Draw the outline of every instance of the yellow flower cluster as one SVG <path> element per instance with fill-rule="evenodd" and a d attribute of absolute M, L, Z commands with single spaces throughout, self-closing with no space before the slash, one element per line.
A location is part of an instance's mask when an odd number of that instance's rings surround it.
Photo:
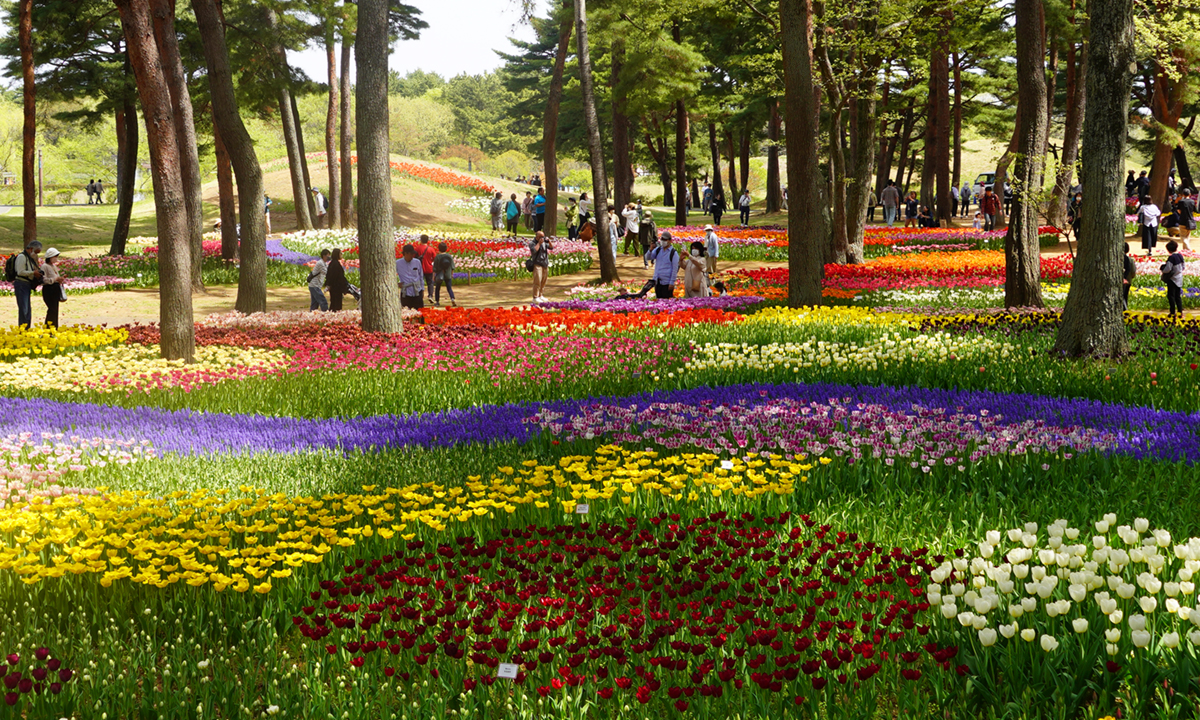
<path fill-rule="evenodd" d="M 42 358 L 55 355 L 61 352 L 96 349 L 126 342 L 129 334 L 125 329 L 85 326 L 46 327 L 46 326 L 26 328 L 19 326 L 13 326 L 0 330 L 0 359 L 31 357 Z"/>
<path fill-rule="evenodd" d="M 905 326 L 916 320 L 919 316 L 894 313 L 881 313 L 865 307 L 805 307 L 801 308 L 769 307 L 746 317 L 744 322 L 749 325 L 758 324 L 771 324 L 797 326 L 812 325 L 839 326 Z"/>
<path fill-rule="evenodd" d="M 196 349 L 195 362 L 190 364 L 162 359 L 157 345 L 122 345 L 105 348 L 97 352 L 62 355 L 51 358 L 21 358 L 3 367 L 3 373 L 0 377 L 0 388 L 30 388 L 76 392 L 109 392 L 134 389 L 145 390 L 158 387 L 184 387 L 261 374 L 287 366 L 288 356 L 281 350 L 219 346 L 205 346 Z"/>
<path fill-rule="evenodd" d="M 418 523 L 440 533 L 450 525 L 503 513 L 528 513 L 530 521 L 560 518 L 560 512 L 575 513 L 577 503 L 614 500 L 637 507 L 653 501 L 717 502 L 728 510 L 732 499 L 791 494 L 815 465 L 778 456 L 725 460 L 708 453 L 670 455 L 605 446 L 592 455 L 565 457 L 548 466 L 529 459 L 517 467 L 501 467 L 487 479 L 472 475 L 462 487 L 428 483 L 377 490 L 367 485 L 362 494 L 329 494 L 319 497 L 295 497 L 242 486 L 239 498 L 203 489 L 156 498 L 142 491 L 63 497 L 0 509 L 0 571 L 13 571 L 27 584 L 68 574 L 99 574 L 102 586 L 121 579 L 162 588 L 182 581 L 194 586 L 210 584 L 217 590 L 270 592 L 272 580 L 290 576 L 295 568 L 320 562 L 336 546 L 346 547 L 374 535 L 386 540 Z"/>

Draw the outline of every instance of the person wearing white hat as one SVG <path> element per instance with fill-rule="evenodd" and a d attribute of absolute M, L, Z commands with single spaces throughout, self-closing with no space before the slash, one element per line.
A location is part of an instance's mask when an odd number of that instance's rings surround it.
<path fill-rule="evenodd" d="M 63 279 L 56 266 L 60 253 L 56 248 L 51 248 L 46 251 L 41 269 L 43 277 L 42 296 L 47 308 L 45 324 L 57 329 L 59 317 L 59 305 L 65 298 L 62 283 Z"/>
<path fill-rule="evenodd" d="M 717 272 L 717 267 L 716 263 L 719 255 L 719 239 L 712 225 L 705 225 L 705 249 L 706 269 L 707 273 L 710 278 Z"/>

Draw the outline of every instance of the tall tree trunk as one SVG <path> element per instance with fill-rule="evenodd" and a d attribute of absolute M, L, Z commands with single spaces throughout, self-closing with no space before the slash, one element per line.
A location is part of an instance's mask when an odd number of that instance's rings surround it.
<path fill-rule="evenodd" d="M 630 124 L 628 116 L 620 110 L 624 98 L 619 98 L 616 89 L 623 63 L 624 53 L 624 40 L 616 40 L 612 43 L 610 58 L 611 71 L 610 75 L 611 101 L 611 125 L 613 156 L 613 202 L 619 214 L 630 200 L 634 181 L 631 158 L 630 135 Z"/>
<path fill-rule="evenodd" d="M 223 26 L 215 0 L 191 0 L 203 47 L 213 114 L 237 181 L 241 236 L 239 251 L 239 280 L 235 310 L 247 314 L 266 311 L 266 266 L 264 196 L 263 179 L 253 142 L 240 117 L 234 90 Z"/>
<path fill-rule="evenodd" d="M 160 347 L 163 358 L 191 362 L 194 357 L 194 326 L 192 312 L 190 272 L 189 223 L 183 184 L 179 142 L 176 137 L 175 110 L 167 77 L 168 71 L 155 41 L 149 0 L 118 0 L 117 4 L 146 120 L 153 178 L 159 247 L 158 258 L 160 277 Z"/>
<path fill-rule="evenodd" d="M 728 163 L 728 192 L 725 199 L 730 209 L 732 209 L 733 203 L 737 200 L 736 191 L 737 183 L 736 160 L 737 155 L 735 150 L 735 146 L 732 131 L 727 129 L 726 132 L 726 148 Z"/>
<path fill-rule="evenodd" d="M 708 127 L 710 154 L 713 166 L 713 178 L 711 187 L 712 197 L 716 197 L 719 192 L 724 197 L 722 178 L 721 176 L 720 153 L 717 138 L 716 127 L 714 122 L 708 121 Z"/>
<path fill-rule="evenodd" d="M 203 265 L 203 220 L 202 189 L 192 104 L 180 53 L 174 24 L 175 12 L 175 0 L 150 0 L 154 26 L 154 32 L 174 110 L 175 137 L 179 147 L 178 155 L 189 231 L 188 241 L 191 263 L 190 281 L 193 291 L 205 292 L 202 277 Z"/>
<path fill-rule="evenodd" d="M 543 120 L 542 150 L 544 169 L 543 181 L 546 203 L 545 225 L 551 229 L 551 235 L 558 231 L 558 187 L 559 183 L 557 159 L 557 128 L 564 83 L 565 66 L 573 24 L 571 16 L 565 14 L 560 26 L 554 66 L 547 98 L 547 104 Z M 568 2 L 563 2 L 563 8 L 569 7 Z"/>
<path fill-rule="evenodd" d="M 650 153 L 656 163 L 664 190 L 663 205 L 669 207 L 674 207 L 674 198 L 673 183 L 670 168 L 670 154 L 665 142 L 662 138 L 658 138 L 657 143 L 646 132 L 645 140 Z"/>
<path fill-rule="evenodd" d="M 676 199 L 675 210 L 675 224 L 679 226 L 687 226 L 687 191 L 686 151 L 690 132 L 688 115 L 684 98 L 679 98 L 675 105 L 676 126 L 675 161 Z M 675 21 L 672 32 L 674 41 L 678 44 L 682 41 L 682 33 L 679 23 Z"/>
<path fill-rule="evenodd" d="M 838 264 L 845 264 L 847 260 L 848 237 L 847 232 L 846 175 L 843 120 L 845 113 L 843 104 L 830 97 L 829 110 L 829 131 L 830 181 L 829 188 L 832 200 L 832 231 L 829 261 Z"/>
<path fill-rule="evenodd" d="M 1195 184 L 1190 169 L 1186 152 L 1182 145 L 1176 147 L 1173 152 L 1174 160 L 1179 176 L 1179 187 L 1184 188 L 1195 189 Z"/>
<path fill-rule="evenodd" d="M 338 82 L 336 48 L 334 27 L 326 30 L 325 48 L 327 67 L 328 99 L 325 129 L 325 150 L 327 167 L 328 197 L 328 228 L 342 228 L 342 222 L 340 202 L 340 176 L 337 164 L 337 125 L 338 103 Z"/>
<path fill-rule="evenodd" d="M 213 115 L 214 137 L 214 149 L 218 190 L 218 201 L 221 223 L 221 258 L 228 263 L 234 261 L 238 255 L 237 215 L 231 162 L 214 111 Z"/>
<path fill-rule="evenodd" d="M 690 181 L 691 188 L 692 208 L 701 208 L 701 197 L 697 178 L 693 176 Z M 689 144 L 691 141 L 689 138 Z"/>
<path fill-rule="evenodd" d="M 351 145 L 353 141 L 353 132 L 350 119 L 351 111 L 351 94 L 350 71 L 353 44 L 348 38 L 343 38 L 341 47 L 340 118 L 339 145 L 340 149 L 341 199 L 341 214 L 343 227 L 351 227 L 355 225 L 354 211 L 354 196 Z"/>
<path fill-rule="evenodd" d="M 916 122 L 916 108 L 915 99 L 910 102 L 909 108 L 905 115 L 900 137 L 899 160 L 895 180 L 897 186 L 902 196 L 908 193 L 908 181 L 905 177 L 905 172 L 908 168 L 910 178 L 912 166 L 910 148 L 912 137 L 912 132 Z"/>
<path fill-rule="evenodd" d="M 853 264 L 863 263 L 865 259 L 864 236 L 876 156 L 876 102 L 873 94 L 868 90 L 863 97 L 852 97 L 850 101 L 850 124 L 852 141 L 847 189 L 847 262 Z"/>
<path fill-rule="evenodd" d="M 934 64 L 938 74 L 935 91 L 935 103 L 936 115 L 934 145 L 934 174 L 936 182 L 936 217 L 940 219 L 945 226 L 949 225 L 953 218 L 950 187 L 951 181 L 951 136 L 952 130 L 949 85 L 949 60 L 948 41 L 944 40 L 938 44 Z"/>
<path fill-rule="evenodd" d="M 139 142 L 139 125 L 136 102 L 131 98 L 126 98 L 117 114 L 118 157 L 117 178 L 117 195 L 118 209 L 109 254 L 116 256 L 125 254 L 129 233 L 137 169 L 137 157 Z"/>
<path fill-rule="evenodd" d="M 295 95 L 291 93 L 291 110 L 295 127 L 304 187 L 306 188 L 305 196 L 310 218 L 315 226 L 317 219 L 316 201 L 312 193 L 306 190 L 313 187 L 310 174 L 302 124 Z"/>
<path fill-rule="evenodd" d="M 1187 82 L 1184 78 L 1173 78 L 1157 59 L 1154 63 L 1154 91 L 1151 103 L 1151 111 L 1157 124 L 1156 135 L 1150 174 L 1150 195 L 1156 204 L 1162 206 L 1166 200 L 1169 172 L 1171 168 L 1173 152 L 1177 144 L 1177 134 L 1178 124 L 1182 116 Z M 1187 67 L 1186 49 L 1175 49 L 1171 54 L 1176 67 Z"/>
<path fill-rule="evenodd" d="M 364 331 L 400 333 L 403 325 L 396 277 L 389 148 L 388 61 L 390 43 L 388 35 L 388 0 L 359 0 L 357 47 L 357 108 L 356 125 L 358 144 L 360 274 L 362 282 L 362 327 Z"/>
<path fill-rule="evenodd" d="M 996 216 L 996 227 L 1004 226 L 1007 222 L 1003 203 L 1005 191 L 1008 184 L 1008 171 L 1014 160 L 1018 149 L 1020 136 L 1020 125 L 1018 121 L 1014 126 L 1014 130 L 1008 146 L 997 162 L 997 167 L 993 186 L 994 192 L 1001 200 L 1000 210 Z M 1017 112 L 1019 117 L 1020 110 L 1018 98 L 1018 107 Z"/>
<path fill-rule="evenodd" d="M 781 118 L 778 108 L 778 98 L 772 98 L 770 104 L 770 116 L 768 127 L 767 173 L 766 202 L 766 213 L 770 214 L 779 212 L 782 208 L 782 189 L 780 173 L 779 150 L 779 144 L 781 133 Z M 719 175 L 719 161 L 715 158 L 714 162 Z M 715 135 L 713 141 L 713 149 L 716 150 Z"/>
<path fill-rule="evenodd" d="M 951 183 L 953 187 L 960 187 L 961 183 L 962 149 L 962 89 L 960 59 L 960 54 L 956 50 L 952 56 L 954 92 L 953 101 L 953 157 L 952 178 Z"/>
<path fill-rule="evenodd" d="M 1020 136 L 1017 156 L 1014 166 L 1014 194 L 1011 217 L 1005 238 L 1006 269 L 1005 276 L 1005 307 L 1042 307 L 1043 303 L 1040 285 L 1040 248 L 1038 235 L 1040 194 L 1043 187 L 1045 157 L 1048 138 L 1048 119 L 1045 111 L 1047 90 L 1044 69 L 1045 45 L 1044 0 L 1016 0 L 1016 27 L 1018 94 L 1017 124 Z"/>
<path fill-rule="evenodd" d="M 748 122 L 742 129 L 741 134 L 739 171 L 739 187 L 734 191 L 740 194 L 744 190 L 748 189 L 749 184 L 750 166 L 751 136 L 751 128 Z"/>
<path fill-rule="evenodd" d="M 577 54 L 584 108 L 584 118 L 587 131 L 593 186 L 594 213 L 596 220 L 597 243 L 602 282 L 609 283 L 619 280 L 608 227 L 607 202 L 607 183 L 596 106 L 587 30 L 586 0 L 574 0 L 574 19 L 576 27 Z"/>
<path fill-rule="evenodd" d="M 1086 97 L 1081 178 L 1087 191 L 1082 219 L 1078 253 L 1054 351 L 1069 356 L 1117 357 L 1129 350 L 1123 315 L 1122 283 L 1125 212 L 1124 176 L 1128 117 L 1132 78 L 1129 68 L 1135 58 L 1134 43 L 1133 0 L 1090 0 L 1087 7 L 1090 27 L 1087 52 Z"/>
<path fill-rule="evenodd" d="M 780 0 L 780 20 L 785 88 L 784 118 L 787 125 L 787 169 L 790 192 L 788 233 L 789 307 L 818 306 L 822 303 L 821 282 L 823 273 L 822 250 L 828 243 L 828 215 L 820 177 L 818 140 L 820 131 L 812 52 L 812 0 Z"/>
<path fill-rule="evenodd" d="M 32 22 L 33 0 L 20 0 L 18 38 L 20 47 L 23 83 L 22 184 L 23 210 L 23 248 L 37 239 L 37 222 L 36 211 L 37 205 L 36 156 L 36 102 L 35 69 L 32 40 Z"/>
<path fill-rule="evenodd" d="M 312 218 L 309 213 L 307 185 L 303 175 L 303 158 L 299 143 L 289 87 L 290 79 L 285 48 L 276 39 L 272 38 L 275 61 L 276 80 L 279 85 L 277 93 L 282 131 L 288 159 L 288 166 L 297 228 L 301 230 L 313 230 Z M 278 25 L 275 9 L 265 8 L 264 13 L 267 27 L 274 36 Z"/>
<path fill-rule="evenodd" d="M 935 172 L 937 165 L 938 150 L 937 146 L 938 124 L 940 117 L 938 106 L 940 75 L 937 71 L 939 52 L 935 47 L 931 52 L 928 69 L 928 96 L 926 104 L 926 124 L 924 130 L 919 195 L 921 204 L 929 206 L 931 211 L 936 211 L 935 192 Z"/>
<path fill-rule="evenodd" d="M 1076 164 L 1079 157 L 1079 147 L 1086 105 L 1086 92 L 1087 52 L 1082 48 L 1077 53 L 1075 43 L 1069 43 L 1067 51 L 1066 105 L 1062 154 L 1048 210 L 1049 225 L 1062 228 L 1066 223 L 1067 208 Z"/>

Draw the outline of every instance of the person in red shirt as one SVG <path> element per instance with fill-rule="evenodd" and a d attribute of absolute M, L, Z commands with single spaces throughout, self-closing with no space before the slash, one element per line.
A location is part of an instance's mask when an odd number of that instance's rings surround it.
<path fill-rule="evenodd" d="M 437 253 L 429 243 L 429 236 L 422 234 L 417 245 L 415 246 L 416 258 L 420 260 L 422 265 L 422 270 L 429 297 L 433 297 L 433 263 Z"/>
<path fill-rule="evenodd" d="M 985 232 L 995 230 L 996 218 L 1000 210 L 1000 198 L 994 193 L 993 189 L 988 187 L 980 201 L 980 209 L 985 217 L 984 228 Z"/>

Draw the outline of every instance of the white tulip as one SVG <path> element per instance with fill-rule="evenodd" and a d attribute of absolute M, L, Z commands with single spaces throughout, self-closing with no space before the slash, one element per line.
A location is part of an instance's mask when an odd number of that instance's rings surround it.
<path fill-rule="evenodd" d="M 1151 633 L 1144 630 L 1136 630 L 1131 633 L 1131 639 L 1135 647 L 1140 648 L 1144 648 L 1148 646 L 1152 638 Z"/>
<path fill-rule="evenodd" d="M 1001 540 L 1001 535 L 998 531 L 992 530 L 988 530 L 985 535 L 986 541 L 989 544 L 994 546 L 999 544 Z"/>
<path fill-rule="evenodd" d="M 1010 542 L 1018 542 L 1021 538 L 1023 534 L 1022 530 L 1014 528 L 1007 531 L 1007 536 Z"/>
<path fill-rule="evenodd" d="M 1061 538 L 1063 531 L 1063 527 L 1057 521 L 1049 526 L 1048 525 L 1047 531 L 1050 538 Z"/>
<path fill-rule="evenodd" d="M 931 579 L 936 583 L 942 583 L 949 575 L 949 570 L 943 567 L 939 567 L 932 571 L 930 574 Z"/>
<path fill-rule="evenodd" d="M 1110 623 L 1115 625 L 1121 623 L 1123 619 L 1123 612 L 1120 610 L 1116 610 L 1108 616 Z"/>
<path fill-rule="evenodd" d="M 1162 581 L 1150 575 L 1143 586 L 1150 594 L 1157 594 L 1162 589 L 1163 585 Z"/>
<path fill-rule="evenodd" d="M 959 597 L 963 595 L 966 589 L 964 583 L 953 583 L 950 589 L 952 594 L 957 597 Z"/>
<path fill-rule="evenodd" d="M 987 620 L 984 616 L 975 615 L 973 617 L 971 626 L 975 629 L 978 630 L 982 629 L 987 626 Z"/>
<path fill-rule="evenodd" d="M 1119 597 L 1123 599 L 1131 599 L 1136 593 L 1136 586 L 1126 583 L 1122 583 L 1116 587 L 1116 591 Z"/>
<path fill-rule="evenodd" d="M 1047 603 L 1045 606 L 1045 611 L 1047 615 L 1051 618 L 1055 618 L 1060 614 L 1057 603 Z"/>
<path fill-rule="evenodd" d="M 1020 631 L 1020 637 L 1027 642 L 1031 642 L 1036 639 L 1037 635 L 1036 630 L 1029 628 L 1027 628 Z"/>
<path fill-rule="evenodd" d="M 1138 601 L 1141 608 L 1145 613 L 1152 613 L 1157 607 L 1157 599 L 1153 597 L 1143 596 Z"/>
<path fill-rule="evenodd" d="M 1039 582 L 1046 577 L 1046 567 L 1040 566 L 1034 566 L 1031 570 L 1031 576 L 1033 580 Z"/>
<path fill-rule="evenodd" d="M 1106 644 L 1106 651 L 1109 656 L 1116 656 L 1119 652 L 1119 646 L 1114 644 Z"/>
<path fill-rule="evenodd" d="M 1112 525 L 1117 522 L 1117 517 L 1115 513 L 1108 513 L 1103 516 L 1103 519 L 1107 524 Z"/>
<path fill-rule="evenodd" d="M 1105 598 L 1099 601 L 1101 612 L 1106 615 L 1108 615 L 1117 610 L 1117 601 L 1110 598 Z"/>
<path fill-rule="evenodd" d="M 1014 588 L 1014 583 L 1010 580 L 1005 579 L 997 582 L 997 588 L 999 592 L 1005 595 L 1011 594 Z"/>
<path fill-rule="evenodd" d="M 1043 635 L 1041 638 L 1040 643 L 1043 650 L 1047 652 L 1051 652 L 1059 647 L 1059 643 L 1056 638 L 1050 635 Z"/>
<path fill-rule="evenodd" d="M 975 600 L 974 605 L 975 612 L 981 614 L 985 614 L 995 607 L 992 602 L 992 600 L 986 597 L 980 597 Z"/>
<path fill-rule="evenodd" d="M 1089 624 L 1087 620 L 1083 618 L 1078 618 L 1072 621 L 1072 626 L 1075 632 L 1081 634 L 1088 630 Z"/>
<path fill-rule="evenodd" d="M 1027 577 L 1029 573 L 1029 567 L 1024 564 L 1015 564 L 1012 569 L 1013 575 L 1018 579 L 1023 579 Z"/>
<path fill-rule="evenodd" d="M 1032 548 L 1036 545 L 1038 540 L 1037 535 L 1033 534 L 1024 534 L 1021 538 L 1022 545 L 1026 548 Z"/>
<path fill-rule="evenodd" d="M 1108 643 L 1120 643 L 1121 631 L 1119 628 L 1113 628 L 1105 631 L 1105 638 Z"/>
<path fill-rule="evenodd" d="M 968 569 L 969 565 L 969 561 L 964 558 L 956 558 L 951 562 L 955 570 L 960 573 L 964 573 Z"/>
<path fill-rule="evenodd" d="M 1200 630 L 1194 630 L 1189 633 L 1188 637 L 1191 644 L 1196 645 L 1200 645 Z"/>
<path fill-rule="evenodd" d="M 1078 528 L 1069 527 L 1065 529 L 1065 536 L 1070 540 L 1074 540 L 1078 538 L 1080 531 Z"/>
<path fill-rule="evenodd" d="M 1094 526 L 1097 532 L 1103 534 L 1108 532 L 1109 528 L 1109 523 L 1103 520 L 1095 523 Z"/>
<path fill-rule="evenodd" d="M 1187 621 L 1191 619 L 1192 615 L 1192 609 L 1187 606 L 1180 605 L 1177 611 L 1179 618 L 1183 621 Z"/>
<path fill-rule="evenodd" d="M 1162 587 L 1166 595 L 1172 598 L 1178 596 L 1180 589 L 1180 583 L 1172 582 L 1162 583 Z"/>
<path fill-rule="evenodd" d="M 1165 601 L 1164 606 L 1167 611 L 1172 614 L 1177 614 L 1180 609 L 1179 601 L 1173 598 L 1169 598 Z"/>
<path fill-rule="evenodd" d="M 1134 522 L 1134 526 L 1135 530 L 1139 533 L 1143 533 L 1147 531 L 1149 527 L 1149 521 L 1145 518 L 1137 518 Z"/>
<path fill-rule="evenodd" d="M 1161 529 L 1157 529 L 1152 532 L 1155 539 L 1157 546 L 1161 548 L 1165 548 L 1169 546 L 1171 542 L 1171 536 L 1168 530 Z"/>
<path fill-rule="evenodd" d="M 1034 612 L 1037 608 L 1037 603 L 1036 599 L 1028 597 L 1022 599 L 1021 604 L 1026 612 Z"/>
<path fill-rule="evenodd" d="M 979 545 L 979 551 L 981 556 L 986 559 L 990 559 L 993 555 L 995 550 L 994 546 L 985 542 L 981 542 Z"/>
<path fill-rule="evenodd" d="M 1068 593 L 1075 602 L 1081 602 L 1086 598 L 1087 590 L 1085 586 L 1081 584 L 1073 584 L 1068 587 Z"/>
<path fill-rule="evenodd" d="M 987 647 L 993 646 L 997 641 L 997 630 L 990 628 L 979 629 L 978 636 L 979 640 L 982 646 Z"/>
<path fill-rule="evenodd" d="M 1024 532 L 1028 534 L 1037 534 L 1039 525 L 1035 522 L 1029 522 L 1024 524 Z"/>
<path fill-rule="evenodd" d="M 942 595 L 939 593 L 929 592 L 926 596 L 928 603 L 932 606 L 940 605 L 942 601 Z"/>
<path fill-rule="evenodd" d="M 945 595 L 942 599 L 942 605 L 952 605 L 956 604 L 956 598 L 952 595 Z"/>
<path fill-rule="evenodd" d="M 952 603 L 941 605 L 941 611 L 944 618 L 948 620 L 956 617 L 958 613 L 956 606 Z"/>
<path fill-rule="evenodd" d="M 1021 604 L 1013 604 L 1008 607 L 1008 611 L 1011 617 L 1015 618 L 1013 619 L 1019 618 L 1024 615 L 1025 611 Z"/>
<path fill-rule="evenodd" d="M 1181 581 L 1185 582 L 1191 580 L 1194 573 L 1193 571 L 1185 567 L 1178 572 L 1178 576 Z"/>
<path fill-rule="evenodd" d="M 1128 623 L 1131 630 L 1139 631 L 1145 629 L 1147 620 L 1144 614 L 1134 614 L 1129 617 Z"/>
<path fill-rule="evenodd" d="M 999 631 L 1005 638 L 1010 639 L 1014 636 L 1019 628 L 1020 627 L 1016 622 L 1006 625 L 999 625 Z"/>
<path fill-rule="evenodd" d="M 1038 560 L 1044 565 L 1055 565 L 1056 553 L 1050 549 L 1043 549 L 1038 551 Z"/>
<path fill-rule="evenodd" d="M 1180 639 L 1178 633 L 1172 632 L 1162 636 L 1160 643 L 1160 647 L 1164 647 L 1169 649 L 1173 649 L 1178 647 Z"/>
<path fill-rule="evenodd" d="M 1193 594 L 1195 590 L 1195 584 L 1189 581 L 1183 581 L 1179 583 L 1180 592 L 1185 595 L 1189 595 Z M 1180 574 L 1182 575 L 1182 571 Z"/>
<path fill-rule="evenodd" d="M 967 591 L 962 597 L 964 603 L 968 606 L 973 606 L 975 602 L 979 597 L 978 593 L 973 589 Z"/>

